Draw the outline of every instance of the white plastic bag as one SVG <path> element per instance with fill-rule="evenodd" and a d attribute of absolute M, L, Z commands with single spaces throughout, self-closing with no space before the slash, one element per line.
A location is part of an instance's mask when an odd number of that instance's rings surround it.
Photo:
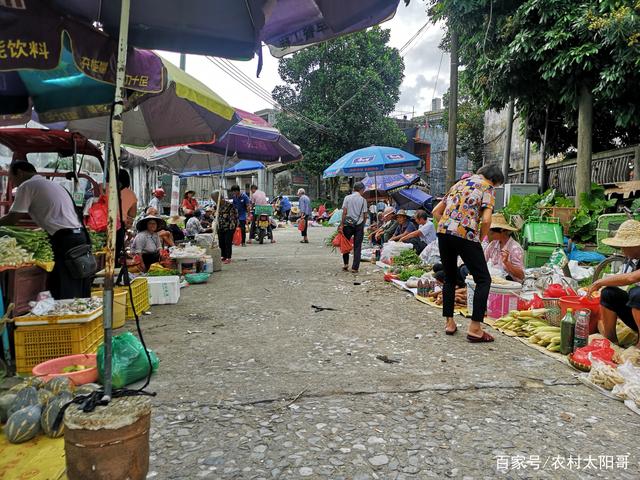
<path fill-rule="evenodd" d="M 437 239 L 427 245 L 420 254 L 420 258 L 424 266 L 425 265 L 434 265 L 441 262 L 439 251 L 438 239 Z"/>
<path fill-rule="evenodd" d="M 594 271 L 594 267 L 583 267 L 579 266 L 577 260 L 570 260 L 568 264 L 571 275 L 571 277 L 577 281 L 580 281 L 593 276 Z"/>
<path fill-rule="evenodd" d="M 390 241 L 384 244 L 381 254 L 381 261 L 389 261 L 393 258 L 400 255 L 404 250 L 409 250 L 413 248 L 413 244 L 407 243 Z"/>

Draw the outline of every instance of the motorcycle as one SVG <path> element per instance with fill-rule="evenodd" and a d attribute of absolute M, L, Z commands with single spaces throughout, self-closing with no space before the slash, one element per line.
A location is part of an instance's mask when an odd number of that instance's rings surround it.
<path fill-rule="evenodd" d="M 271 237 L 271 221 L 270 217 L 273 212 L 273 207 L 269 205 L 263 206 L 256 206 L 254 214 L 256 215 L 256 236 L 259 243 L 263 245 L 265 236 Z"/>

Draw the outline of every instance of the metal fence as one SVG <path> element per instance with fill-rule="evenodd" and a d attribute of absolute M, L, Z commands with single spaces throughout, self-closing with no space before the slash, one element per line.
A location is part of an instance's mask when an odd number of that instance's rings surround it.
<path fill-rule="evenodd" d="M 618 182 L 631 180 L 634 164 L 640 148 L 636 147 L 631 147 L 593 155 L 592 164 L 592 182 L 602 184 Z M 547 166 L 547 185 L 568 196 L 575 196 L 576 174 L 576 160 L 574 159 Z M 508 179 L 510 183 L 522 183 L 524 175 L 522 171 L 511 173 Z M 529 170 L 528 183 L 538 183 L 539 177 L 539 168 Z"/>

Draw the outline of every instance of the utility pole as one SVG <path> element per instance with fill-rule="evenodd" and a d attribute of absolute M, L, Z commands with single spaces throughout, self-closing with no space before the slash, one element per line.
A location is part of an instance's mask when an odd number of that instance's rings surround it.
<path fill-rule="evenodd" d="M 446 185 L 447 191 L 454 184 L 456 179 L 457 135 L 457 117 L 458 95 L 458 36 L 454 29 L 450 26 L 449 30 L 450 34 L 450 83 L 449 94 L 448 139 Z"/>
<path fill-rule="evenodd" d="M 591 92 L 586 86 L 582 86 L 579 95 L 577 156 L 576 173 L 576 193 L 575 202 L 577 207 L 580 207 L 581 194 L 590 192 L 591 188 L 591 170 L 592 148 L 593 101 Z"/>
<path fill-rule="evenodd" d="M 508 181 L 508 177 L 510 164 L 511 147 L 512 139 L 513 126 L 514 114 L 514 100 L 512 99 L 508 104 L 506 132 L 506 140 L 503 158 L 502 167 L 502 171 L 506 182 Z"/>

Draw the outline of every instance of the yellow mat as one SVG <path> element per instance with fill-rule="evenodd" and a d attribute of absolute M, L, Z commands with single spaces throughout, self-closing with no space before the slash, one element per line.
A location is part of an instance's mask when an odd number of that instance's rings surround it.
<path fill-rule="evenodd" d="M 416 296 L 415 297 L 417 300 L 430 306 L 437 308 L 442 309 L 442 305 L 438 304 L 426 297 Z M 463 317 L 470 318 L 471 316 L 469 312 L 467 307 L 456 307 L 453 312 L 456 314 L 462 315 Z"/>
<path fill-rule="evenodd" d="M 0 433 L 0 479 L 7 480 L 60 480 L 66 478 L 65 471 L 64 438 L 51 439 L 41 434 L 31 441 L 20 444 L 10 444 L 4 435 Z"/>

